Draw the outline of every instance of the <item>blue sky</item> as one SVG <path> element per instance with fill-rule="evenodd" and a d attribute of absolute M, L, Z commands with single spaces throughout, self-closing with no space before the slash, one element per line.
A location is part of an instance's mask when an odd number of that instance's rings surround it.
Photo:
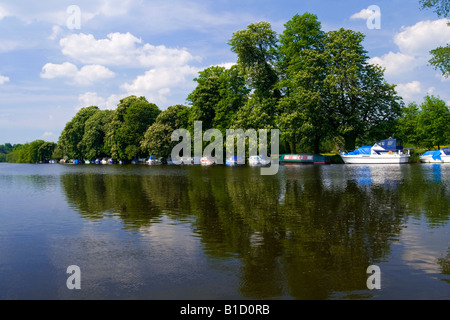
<path fill-rule="evenodd" d="M 98 0 L 0 1 L 0 143 L 24 143 L 39 139 L 56 142 L 65 125 L 81 107 L 96 105 L 103 109 L 113 109 L 121 99 L 132 94 L 144 96 L 163 110 L 173 104 L 186 104 L 185 98 L 195 87 L 193 80 L 199 71 L 212 65 L 229 65 L 237 61 L 227 44 L 234 31 L 244 29 L 252 22 L 267 21 L 278 34 L 283 32 L 284 24 L 296 14 L 312 13 L 317 15 L 324 31 L 336 30 L 342 27 L 362 32 L 366 35 L 364 44 L 372 63 L 378 63 L 386 68 L 385 78 L 390 83 L 397 84 L 397 90 L 406 103 L 413 101 L 421 103 L 425 95 L 433 94 L 450 103 L 450 79 L 446 79 L 427 64 L 429 50 L 450 42 L 450 27 L 430 10 L 420 10 L 419 0 L 366 1 L 357 0 L 342 1 L 232 0 L 199 1 L 195 0 L 172 1 L 152 0 Z M 374 4 L 380 8 L 379 20 L 370 20 L 371 11 L 366 10 Z M 380 21 L 380 28 L 369 28 L 368 22 Z"/>

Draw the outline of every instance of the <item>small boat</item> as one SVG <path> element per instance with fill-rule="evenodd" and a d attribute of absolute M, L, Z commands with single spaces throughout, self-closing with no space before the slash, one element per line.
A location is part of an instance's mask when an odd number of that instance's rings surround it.
<path fill-rule="evenodd" d="M 214 157 L 208 156 L 206 157 L 202 157 L 200 160 L 201 165 L 206 166 L 214 165 L 216 163 L 216 159 Z"/>
<path fill-rule="evenodd" d="M 108 164 L 108 159 L 107 158 L 103 158 L 100 163 L 103 164 Z"/>
<path fill-rule="evenodd" d="M 329 156 L 325 156 L 320 154 L 282 154 L 279 160 L 280 164 L 330 164 L 331 160 Z"/>
<path fill-rule="evenodd" d="M 225 164 L 228 166 L 239 166 L 244 164 L 246 162 L 241 158 L 243 157 L 237 156 L 233 156 L 227 159 L 226 158 Z"/>
<path fill-rule="evenodd" d="M 420 155 L 420 161 L 423 163 L 450 163 L 450 147 L 446 147 L 439 150 L 431 151 L 426 151 L 424 154 Z"/>
<path fill-rule="evenodd" d="M 156 156 L 152 155 L 151 155 L 147 161 L 146 163 L 149 165 L 157 165 L 161 164 L 160 158 L 159 160 Z"/>
<path fill-rule="evenodd" d="M 182 157 L 178 160 L 180 161 L 175 161 L 176 163 L 181 164 L 188 165 L 192 165 L 193 163 L 193 158 L 189 157 Z"/>
<path fill-rule="evenodd" d="M 261 156 L 250 156 L 248 160 L 249 165 L 252 166 L 263 166 L 268 165 L 271 163 L 271 159 L 263 155 L 259 155 Z"/>
<path fill-rule="evenodd" d="M 410 157 L 409 150 L 405 153 L 403 148 L 402 141 L 398 139 L 389 138 L 376 143 L 372 146 L 363 146 L 350 153 L 346 153 L 340 152 L 340 155 L 345 164 L 401 164 L 408 163 Z"/>

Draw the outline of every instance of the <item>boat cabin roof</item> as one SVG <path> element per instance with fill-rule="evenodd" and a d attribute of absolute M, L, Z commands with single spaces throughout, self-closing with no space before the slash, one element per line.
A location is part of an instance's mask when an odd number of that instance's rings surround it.
<path fill-rule="evenodd" d="M 396 139 L 390 138 L 381 141 L 375 144 L 375 146 L 379 146 L 387 150 L 399 150 L 403 149 L 402 139 Z"/>

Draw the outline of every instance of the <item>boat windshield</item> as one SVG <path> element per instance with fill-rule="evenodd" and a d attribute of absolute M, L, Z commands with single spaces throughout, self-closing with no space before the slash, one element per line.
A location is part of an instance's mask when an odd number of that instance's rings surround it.
<path fill-rule="evenodd" d="M 446 148 L 441 149 L 445 155 L 450 155 L 450 147 L 446 147 Z"/>

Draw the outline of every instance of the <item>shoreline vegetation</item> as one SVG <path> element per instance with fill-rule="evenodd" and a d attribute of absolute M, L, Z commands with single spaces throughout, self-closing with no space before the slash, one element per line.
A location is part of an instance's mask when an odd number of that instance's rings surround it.
<path fill-rule="evenodd" d="M 363 45 L 365 34 L 344 28 L 324 33 L 316 14 L 306 13 L 294 17 L 286 23 L 284 32 L 278 35 L 267 22 L 252 23 L 245 29 L 234 33 L 228 43 L 237 57 L 236 63 L 229 68 L 213 66 L 200 71 L 195 81 L 197 85 L 187 98 L 188 105 L 173 105 L 163 111 L 144 97 L 130 96 L 122 99 L 115 110 L 102 110 L 96 106 L 83 107 L 65 126 L 57 143 L 38 140 L 29 143 L 13 145 L 6 143 L 0 146 L 0 162 L 21 163 L 36 163 L 57 160 L 109 158 L 130 162 L 134 159 L 147 158 L 152 155 L 168 159 L 176 142 L 171 140 L 171 133 L 184 127 L 192 136 L 195 121 L 202 121 L 204 129 L 216 128 L 225 135 L 226 129 L 268 129 L 280 130 L 280 154 L 290 154 L 309 153 L 330 155 L 333 163 L 342 163 L 338 150 L 353 151 L 359 146 L 370 145 L 389 137 L 402 139 L 406 148 L 413 148 L 411 162 L 417 162 L 419 153 L 438 148 L 450 143 L 450 110 L 446 102 L 437 97 L 428 95 L 420 105 L 414 102 L 406 105 L 396 91 L 394 85 L 386 82 L 383 69 L 379 66 L 368 63 L 369 57 Z"/>

